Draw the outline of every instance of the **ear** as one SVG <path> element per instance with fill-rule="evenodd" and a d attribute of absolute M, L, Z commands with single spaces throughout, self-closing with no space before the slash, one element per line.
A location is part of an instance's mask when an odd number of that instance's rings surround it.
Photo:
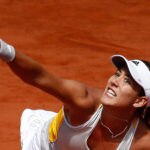
<path fill-rule="evenodd" d="M 138 108 L 142 107 L 146 105 L 148 101 L 148 98 L 144 96 L 142 97 L 138 97 L 133 104 L 133 107 Z"/>

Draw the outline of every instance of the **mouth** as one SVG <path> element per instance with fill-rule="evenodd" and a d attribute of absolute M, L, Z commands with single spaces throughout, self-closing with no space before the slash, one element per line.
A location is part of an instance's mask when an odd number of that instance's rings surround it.
<path fill-rule="evenodd" d="M 110 97 L 116 97 L 117 96 L 116 92 L 111 88 L 109 86 L 106 92 L 106 94 Z"/>

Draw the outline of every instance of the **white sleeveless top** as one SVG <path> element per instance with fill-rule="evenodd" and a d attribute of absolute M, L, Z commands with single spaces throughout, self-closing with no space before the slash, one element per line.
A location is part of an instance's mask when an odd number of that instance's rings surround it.
<path fill-rule="evenodd" d="M 102 107 L 99 107 L 97 110 L 88 121 L 83 124 L 78 126 L 74 126 L 70 125 L 65 117 L 64 121 L 59 131 L 58 137 L 57 141 L 52 144 L 54 150 L 90 150 L 87 144 L 87 141 L 89 137 L 99 121 L 101 117 L 102 109 Z M 133 126 L 133 123 L 130 127 L 128 131 L 119 145 L 117 149 L 118 150 L 129 150 L 133 139 L 134 137 L 135 132 L 139 122 L 139 119 L 137 123 L 134 124 L 137 124 Z"/>
<path fill-rule="evenodd" d="M 21 136 L 22 150 L 90 150 L 87 144 L 87 141 L 92 132 L 96 126 L 101 117 L 102 107 L 99 107 L 97 110 L 88 121 L 81 125 L 77 126 L 73 126 L 69 124 L 65 116 L 64 115 L 64 120 L 59 130 L 58 137 L 56 141 L 54 142 L 49 142 L 48 128 L 50 123 L 55 116 L 56 114 L 52 113 L 48 111 L 40 110 L 28 110 L 23 113 L 21 121 L 21 134 L 22 132 Z M 139 119 L 136 123 L 132 123 L 129 129 L 121 142 L 117 148 L 117 150 L 128 150 L 130 149 L 135 132 L 139 123 Z M 30 122 L 28 122 L 28 119 L 30 119 Z M 24 134 L 26 135 L 25 139 Z M 47 116 L 50 115 L 49 117 Z M 33 117 L 30 116 L 35 116 Z"/>

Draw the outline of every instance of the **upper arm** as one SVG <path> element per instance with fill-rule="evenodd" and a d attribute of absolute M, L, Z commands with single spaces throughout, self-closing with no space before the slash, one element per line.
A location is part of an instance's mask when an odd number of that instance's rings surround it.
<path fill-rule="evenodd" d="M 36 86 L 37 86 L 48 93 L 60 99 L 63 103 L 67 105 L 71 105 L 78 106 L 83 105 L 83 102 L 86 98 L 88 94 L 88 89 L 86 85 L 77 81 L 65 79 L 61 78 L 44 71 L 43 75 L 42 75 L 36 79 L 35 84 L 36 82 Z"/>

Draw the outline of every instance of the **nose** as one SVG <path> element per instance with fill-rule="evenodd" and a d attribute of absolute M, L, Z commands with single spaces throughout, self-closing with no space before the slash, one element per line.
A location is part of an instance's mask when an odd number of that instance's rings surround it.
<path fill-rule="evenodd" d="M 121 79 L 120 77 L 113 77 L 111 81 L 111 85 L 115 87 L 118 87 L 119 85 L 119 83 Z"/>

